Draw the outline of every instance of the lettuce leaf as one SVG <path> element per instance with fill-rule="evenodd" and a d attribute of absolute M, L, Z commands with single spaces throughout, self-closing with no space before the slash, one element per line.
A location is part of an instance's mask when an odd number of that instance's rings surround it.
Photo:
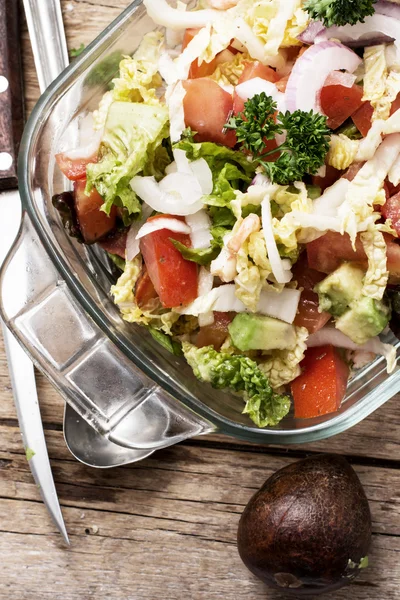
<path fill-rule="evenodd" d="M 248 414 L 252 421 L 259 427 L 273 426 L 278 424 L 288 413 L 290 408 L 290 399 L 286 396 L 274 393 L 266 376 L 258 367 L 256 362 L 243 355 L 232 355 L 215 351 L 212 346 L 199 348 L 185 341 L 182 346 L 184 355 L 188 363 L 192 368 L 196 377 L 202 381 L 210 383 L 214 388 L 231 390 L 242 396 L 246 402 L 243 413 Z"/>
<path fill-rule="evenodd" d="M 87 182 L 86 191 L 90 192 L 94 186 L 104 199 L 103 209 L 108 215 L 113 204 L 127 209 L 130 214 L 140 213 L 140 202 L 130 186 L 130 180 L 147 166 L 153 163 L 157 150 L 161 145 L 163 138 L 168 137 L 168 111 L 166 107 L 161 105 L 147 105 L 143 103 L 113 102 L 109 109 L 105 129 L 100 148 L 100 159 L 98 163 L 90 163 L 87 168 Z"/>

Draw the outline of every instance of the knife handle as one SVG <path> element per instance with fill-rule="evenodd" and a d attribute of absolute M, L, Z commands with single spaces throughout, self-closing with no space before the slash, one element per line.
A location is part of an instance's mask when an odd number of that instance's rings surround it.
<path fill-rule="evenodd" d="M 24 115 L 21 55 L 20 51 L 19 4 L 18 0 L 0 0 L 0 190 L 17 188 L 17 157 L 23 129 Z"/>

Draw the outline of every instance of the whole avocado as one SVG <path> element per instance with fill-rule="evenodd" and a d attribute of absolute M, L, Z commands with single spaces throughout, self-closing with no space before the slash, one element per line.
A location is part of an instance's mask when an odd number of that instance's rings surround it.
<path fill-rule="evenodd" d="M 238 550 L 243 562 L 252 573 L 269 585 L 298 596 L 315 595 L 333 591 L 349 583 L 367 563 L 367 556 L 371 538 L 371 515 L 365 492 L 355 472 L 344 458 L 334 455 L 319 455 L 296 462 L 278 471 L 270 477 L 248 503 L 240 519 L 238 531 Z"/>

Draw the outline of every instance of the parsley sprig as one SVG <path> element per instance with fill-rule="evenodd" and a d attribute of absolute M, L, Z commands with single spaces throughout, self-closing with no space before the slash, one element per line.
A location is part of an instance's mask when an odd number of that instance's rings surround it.
<path fill-rule="evenodd" d="M 326 123 L 327 117 L 317 113 L 298 110 L 292 113 L 277 112 L 277 103 L 263 92 L 256 95 L 245 103 L 243 113 L 231 118 L 226 127 L 236 130 L 237 140 L 247 150 L 253 154 L 253 158 L 263 167 L 272 182 L 282 185 L 286 185 L 303 179 L 306 174 L 315 174 L 324 163 L 328 151 L 331 132 Z M 286 134 L 285 141 L 275 149 L 266 151 L 267 143 L 278 135 Z M 276 159 L 270 162 L 265 160 L 268 156 L 277 155 Z"/>
<path fill-rule="evenodd" d="M 326 27 L 337 26 L 343 26 L 347 24 L 354 25 L 359 22 L 364 22 L 365 17 L 373 15 L 375 11 L 374 5 L 377 0 L 308 0 L 303 7 L 309 14 L 312 19 L 322 21 Z"/>

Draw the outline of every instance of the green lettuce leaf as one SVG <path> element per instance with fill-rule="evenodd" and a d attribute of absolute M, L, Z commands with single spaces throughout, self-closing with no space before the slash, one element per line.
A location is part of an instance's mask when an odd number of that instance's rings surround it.
<path fill-rule="evenodd" d="M 182 356 L 183 352 L 182 353 L 182 348 L 180 343 L 174 340 L 168 335 L 157 329 L 153 327 L 149 326 L 148 329 L 152 337 L 163 347 L 171 353 L 176 356 Z"/>
<path fill-rule="evenodd" d="M 218 352 L 211 346 L 199 348 L 185 341 L 182 345 L 183 353 L 188 363 L 192 368 L 196 377 L 202 381 L 209 382 L 214 388 L 231 390 L 239 394 L 245 399 L 246 403 L 243 413 L 248 414 L 252 421 L 259 427 L 273 426 L 278 424 L 288 413 L 290 408 L 290 400 L 287 396 L 276 394 L 272 389 L 268 379 L 259 368 L 256 362 L 245 356 L 239 355 L 232 355 Z"/>
<path fill-rule="evenodd" d="M 189 248 L 180 242 L 171 238 L 170 240 L 178 251 L 180 252 L 185 259 L 196 263 L 203 266 L 207 265 L 213 260 L 217 257 L 220 251 L 220 245 L 214 241 L 209 248 L 198 249 L 194 248 Z"/>
<path fill-rule="evenodd" d="M 101 158 L 98 163 L 89 164 L 87 168 L 87 182 L 86 191 L 90 192 L 94 186 L 104 199 L 103 209 L 108 215 L 113 204 L 121 207 L 125 207 L 130 214 L 140 213 L 140 201 L 130 186 L 130 180 L 157 156 L 157 148 L 161 146 L 162 140 L 168 136 L 168 108 L 162 105 L 147 105 L 143 103 L 113 102 L 109 109 L 100 151 Z"/>

